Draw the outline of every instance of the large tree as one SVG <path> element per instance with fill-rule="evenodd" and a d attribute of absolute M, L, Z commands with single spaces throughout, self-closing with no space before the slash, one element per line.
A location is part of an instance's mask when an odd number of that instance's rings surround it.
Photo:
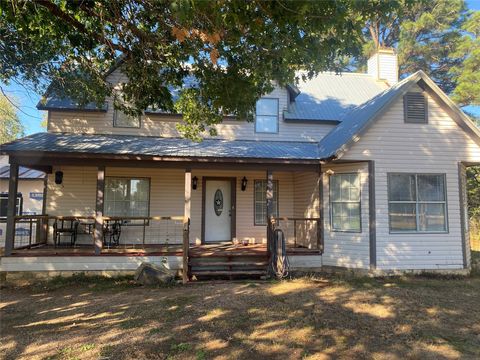
<path fill-rule="evenodd" d="M 456 80 L 450 73 L 451 69 L 462 64 L 464 56 L 457 53 L 458 46 L 463 40 L 463 25 L 470 15 L 464 0 L 423 0 L 415 1 L 411 7 L 409 0 L 402 0 L 405 6 L 396 7 L 392 9 L 368 20 L 363 33 L 363 52 L 353 65 L 361 69 L 365 66 L 366 60 L 377 48 L 386 47 L 396 47 L 399 57 L 400 75 L 404 76 L 423 69 L 446 93 L 451 93 L 456 86 Z"/>
<path fill-rule="evenodd" d="M 295 72 L 301 68 L 310 76 L 319 71 L 337 68 L 339 57 L 358 55 L 360 32 L 366 20 L 398 6 L 398 1 L 376 1 L 337 0 L 333 1 L 284 0 L 280 1 L 240 0 L 207 1 L 199 0 L 91 0 L 87 1 L 51 0 L 11 0 L 0 2 L 0 80 L 7 82 L 13 80 L 32 83 L 39 92 L 45 90 L 46 84 L 50 84 L 49 91 L 63 93 L 85 103 L 89 101 L 103 102 L 106 96 L 115 95 L 115 106 L 130 114 L 138 113 L 149 107 L 170 111 L 181 111 L 184 116 L 182 131 L 187 137 L 196 138 L 222 119 L 222 114 L 232 114 L 242 118 L 250 118 L 255 101 L 263 94 L 272 90 L 272 80 L 284 85 L 295 81 Z M 105 80 L 105 74 L 120 58 L 122 62 L 122 70 L 130 81 L 124 84 L 121 92 L 115 93 Z M 181 90 L 175 106 L 169 88 L 181 86 L 190 75 L 195 76 L 194 86 Z"/>
<path fill-rule="evenodd" d="M 2 144 L 16 139 L 24 135 L 24 128 L 17 114 L 16 105 L 12 101 L 12 99 L 8 98 L 2 94 L 0 94 L 0 144 Z"/>

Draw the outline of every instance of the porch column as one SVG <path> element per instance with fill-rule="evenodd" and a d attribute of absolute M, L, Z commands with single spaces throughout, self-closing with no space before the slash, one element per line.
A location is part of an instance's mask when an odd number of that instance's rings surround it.
<path fill-rule="evenodd" d="M 191 203 L 191 170 L 186 168 L 185 173 L 185 183 L 184 206 L 183 234 L 183 259 L 182 280 L 185 285 L 189 280 L 189 261 L 190 231 Z"/>
<path fill-rule="evenodd" d="M 271 222 L 273 214 L 273 173 L 271 170 L 267 170 L 266 197 L 266 201 L 267 223 L 267 248 L 269 252 L 270 250 L 271 244 L 270 244 L 272 236 L 272 224 Z"/>
<path fill-rule="evenodd" d="M 375 194 L 375 161 L 371 160 L 368 163 L 368 175 L 369 197 L 369 245 L 370 269 L 375 270 L 377 265 L 376 242 L 376 201 Z"/>
<path fill-rule="evenodd" d="M 16 203 L 17 194 L 18 188 L 18 182 L 19 164 L 10 164 L 9 191 L 8 195 L 7 212 L 6 234 L 5 245 L 5 253 L 6 257 L 11 255 L 14 247 L 15 229 Z"/>
<path fill-rule="evenodd" d="M 104 201 L 105 172 L 105 166 L 99 166 L 97 172 L 97 179 L 96 202 L 95 218 L 94 235 L 94 243 L 95 255 L 100 255 L 102 250 L 103 244 L 103 223 Z"/>

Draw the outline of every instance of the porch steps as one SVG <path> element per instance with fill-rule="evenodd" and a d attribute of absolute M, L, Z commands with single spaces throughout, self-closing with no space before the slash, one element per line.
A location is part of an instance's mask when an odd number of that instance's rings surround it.
<path fill-rule="evenodd" d="M 245 279 L 250 278 L 258 279 L 267 276 L 268 258 L 264 255 L 260 256 L 259 254 L 249 255 L 242 254 L 234 255 L 230 254 L 226 255 L 222 255 L 194 256 L 189 259 L 189 268 L 191 277 L 198 280 L 227 278 L 230 279 Z"/>

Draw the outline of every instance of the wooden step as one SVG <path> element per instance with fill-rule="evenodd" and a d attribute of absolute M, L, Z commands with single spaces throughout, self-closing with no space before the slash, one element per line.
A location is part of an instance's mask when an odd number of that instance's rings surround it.
<path fill-rule="evenodd" d="M 242 267 L 251 266 L 266 266 L 268 265 L 268 261 L 261 261 L 255 262 L 241 261 L 243 262 L 237 261 L 214 261 L 210 262 L 204 261 L 193 261 L 195 262 L 189 261 L 189 265 L 193 267 L 199 267 L 220 266 L 227 266 L 225 267 L 236 266 Z"/>
<path fill-rule="evenodd" d="M 253 276 L 259 276 L 266 275 L 266 270 L 263 271 L 259 270 L 243 270 L 245 271 L 240 270 L 226 271 L 222 270 L 218 271 L 211 270 L 205 271 L 201 270 L 203 271 L 192 271 L 192 275 L 199 276 Z"/>

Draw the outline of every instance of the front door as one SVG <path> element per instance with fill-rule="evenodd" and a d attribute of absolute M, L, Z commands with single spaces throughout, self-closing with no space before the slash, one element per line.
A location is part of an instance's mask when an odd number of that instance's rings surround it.
<path fill-rule="evenodd" d="M 229 180 L 215 180 L 206 180 L 205 191 L 205 201 L 204 205 L 205 217 L 205 237 L 204 241 L 207 243 L 214 242 L 231 241 L 232 218 L 232 182 Z"/>

